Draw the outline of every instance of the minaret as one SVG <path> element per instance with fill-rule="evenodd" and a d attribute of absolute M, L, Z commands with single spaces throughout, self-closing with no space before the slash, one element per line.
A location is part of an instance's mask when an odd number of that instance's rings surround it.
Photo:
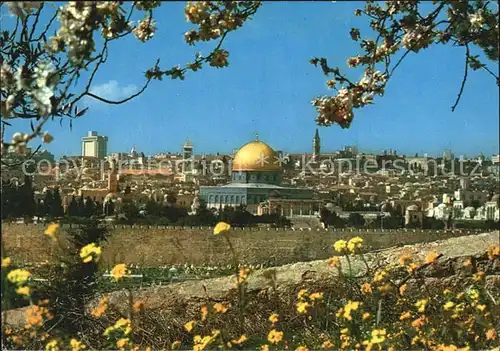
<path fill-rule="evenodd" d="M 182 156 L 183 156 L 182 169 L 182 173 L 191 173 L 193 169 L 192 159 L 193 155 L 193 146 L 189 139 L 187 139 L 183 147 L 183 151 Z"/>
<path fill-rule="evenodd" d="M 313 157 L 315 160 L 319 157 L 320 153 L 320 141 L 319 132 L 317 128 L 313 140 Z"/>
<path fill-rule="evenodd" d="M 116 168 L 116 164 L 113 160 L 111 163 L 110 161 L 110 169 L 108 172 L 108 192 L 111 193 L 116 193 L 118 190 L 118 173 Z"/>

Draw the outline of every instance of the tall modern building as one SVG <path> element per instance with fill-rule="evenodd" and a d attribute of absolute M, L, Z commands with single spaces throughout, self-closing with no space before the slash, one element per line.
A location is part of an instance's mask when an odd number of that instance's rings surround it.
<path fill-rule="evenodd" d="M 99 135 L 94 131 L 89 131 L 87 136 L 82 138 L 82 156 L 87 157 L 95 157 L 99 159 L 104 159 L 107 154 L 107 147 L 108 137 Z"/>
<path fill-rule="evenodd" d="M 445 149 L 443 153 L 443 156 L 442 156 L 445 161 L 453 160 L 454 159 L 454 155 L 450 149 Z"/>

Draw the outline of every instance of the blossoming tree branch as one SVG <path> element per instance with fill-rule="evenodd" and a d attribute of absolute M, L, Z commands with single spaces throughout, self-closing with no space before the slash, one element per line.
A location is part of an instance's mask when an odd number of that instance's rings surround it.
<path fill-rule="evenodd" d="M 215 48 L 206 56 L 197 53 L 191 62 L 168 69 L 161 69 L 159 59 L 144 74 L 145 80 L 140 91 L 118 101 L 109 100 L 90 91 L 93 81 L 105 64 L 110 54 L 110 43 L 132 35 L 142 42 L 146 42 L 154 36 L 156 29 L 154 10 L 161 5 L 162 1 L 70 1 L 62 4 L 42 1 L 1 2 L 15 18 L 15 25 L 0 32 L 1 95 L 0 110 L 2 118 L 1 130 L 2 148 L 9 148 L 25 155 L 29 141 L 39 138 L 46 144 L 54 139 L 43 127 L 48 120 L 69 119 L 71 127 L 72 119 L 83 116 L 88 108 L 78 109 L 78 103 L 86 96 L 108 104 L 122 104 L 142 94 L 153 80 L 160 80 L 164 77 L 175 79 L 184 79 L 187 73 L 198 71 L 206 64 L 218 68 L 227 66 L 229 53 L 221 47 L 228 33 L 241 27 L 256 11 L 261 2 L 214 1 L 187 2 L 185 9 L 186 20 L 195 26 L 185 34 L 185 41 L 190 45 L 203 41 L 215 41 Z M 15 132 L 12 137 L 5 135 L 12 119 L 23 119 L 29 121 L 31 130 L 27 132 Z M 81 90 L 76 89 L 77 81 L 88 75 Z M 40 18 L 49 18 L 45 23 Z"/>
<path fill-rule="evenodd" d="M 469 70 L 485 70 L 500 85 L 499 77 L 491 70 L 485 62 L 493 63 L 496 67 L 499 59 L 499 43 L 498 2 L 478 0 L 470 1 L 465 0 L 453 1 L 427 1 L 406 0 L 402 1 L 365 1 L 364 9 L 355 10 L 355 16 L 364 16 L 369 22 L 376 38 L 365 39 L 358 28 L 352 28 L 349 33 L 353 41 L 358 42 L 362 50 L 360 55 L 348 58 L 347 63 L 350 68 L 362 67 L 363 71 L 362 78 L 358 81 L 352 80 L 337 67 L 330 67 L 326 58 L 314 58 L 309 61 L 316 66 L 319 65 L 325 75 L 329 77 L 326 85 L 335 91 L 335 95 L 315 98 L 312 103 L 318 113 L 316 121 L 320 125 L 329 126 L 337 122 L 342 128 L 348 128 L 354 117 L 354 110 L 372 104 L 376 95 L 383 96 L 389 80 L 408 55 L 418 53 L 434 44 L 445 44 L 463 48 L 464 74 L 454 102 L 450 109 L 455 110 L 463 93 Z M 428 11 L 423 10 L 423 6 L 430 7 Z"/>
<path fill-rule="evenodd" d="M 56 119 L 68 119 L 71 127 L 72 119 L 83 116 L 88 108 L 78 109 L 79 103 L 85 96 L 110 104 L 122 104 L 142 94 L 153 80 L 160 80 L 164 77 L 183 80 L 187 73 L 198 71 L 206 64 L 220 68 L 228 65 L 228 52 L 221 47 L 228 33 L 239 28 L 256 13 L 261 3 L 257 1 L 213 1 L 187 2 L 185 9 L 186 20 L 195 26 L 185 34 L 185 40 L 190 46 L 202 41 L 216 41 L 215 48 L 206 56 L 196 53 L 191 63 L 162 70 L 158 59 L 144 74 L 144 83 L 139 91 L 121 100 L 109 100 L 90 91 L 93 81 L 105 64 L 110 53 L 110 43 L 133 35 L 143 43 L 152 38 L 156 30 L 154 10 L 161 5 L 161 1 L 110 2 L 72 1 L 62 4 L 39 1 L 2 2 L 16 18 L 13 28 L 4 29 L 0 34 L 1 92 L 0 110 L 2 117 L 1 132 L 2 148 L 10 148 L 22 154 L 26 152 L 28 142 L 38 138 L 47 144 L 54 138 L 43 128 L 46 121 Z M 382 96 L 391 77 L 409 54 L 418 53 L 434 44 L 447 44 L 463 48 L 464 72 L 452 109 L 456 108 L 462 95 L 470 69 L 487 71 L 499 85 L 499 78 L 487 63 L 498 62 L 499 48 L 498 3 L 480 0 L 440 1 L 425 2 L 413 0 L 380 2 L 366 1 L 363 9 L 357 9 L 354 14 L 367 19 L 374 33 L 369 33 L 369 38 L 357 28 L 352 28 L 349 33 L 352 39 L 360 44 L 362 54 L 347 59 L 348 67 L 364 69 L 360 81 L 351 79 L 337 67 L 330 67 L 326 58 L 313 58 L 310 62 L 319 67 L 328 78 L 327 85 L 336 92 L 332 95 L 315 98 L 312 103 L 318 114 L 316 121 L 319 125 L 329 126 L 335 123 L 348 129 L 354 117 L 354 110 L 373 103 L 376 95 Z M 28 120 L 31 130 L 6 136 L 5 132 L 12 119 Z M 82 89 L 76 89 L 76 82 L 88 75 Z M 44 16 L 49 16 L 45 24 L 40 19 Z"/>

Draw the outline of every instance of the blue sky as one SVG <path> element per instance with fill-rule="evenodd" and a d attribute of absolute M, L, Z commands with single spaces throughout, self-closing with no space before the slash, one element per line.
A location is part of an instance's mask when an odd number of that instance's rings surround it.
<path fill-rule="evenodd" d="M 311 57 L 327 57 L 332 65 L 347 69 L 346 59 L 359 52 L 359 47 L 349 38 L 350 27 L 366 28 L 366 19 L 353 16 L 353 11 L 361 3 L 328 2 L 317 3 L 264 3 L 252 20 L 239 30 L 229 35 L 223 47 L 230 52 L 230 65 L 222 70 L 206 66 L 201 71 L 187 75 L 185 81 L 167 79 L 153 82 L 144 94 L 125 105 L 113 106 L 87 101 L 90 106 L 89 112 L 81 119 L 74 121 L 72 132 L 67 124 L 51 123 L 47 128 L 56 138 L 47 149 L 59 156 L 64 154 L 75 155 L 80 153 L 80 139 L 90 129 L 109 137 L 108 151 L 129 151 L 133 144 L 146 154 L 169 151 L 179 151 L 186 138 L 191 140 L 197 153 L 230 152 L 253 138 L 256 133 L 274 148 L 291 152 L 310 152 L 316 126 L 314 121 L 316 113 L 310 103 L 315 96 L 329 93 L 322 72 L 309 63 Z M 499 108 L 498 88 L 492 77 L 483 71 L 471 71 L 461 102 L 455 112 L 450 112 L 460 87 L 464 66 L 464 49 L 448 46 L 435 46 L 416 55 L 410 55 L 389 83 L 385 96 L 376 100 L 374 105 L 358 111 L 350 129 L 344 130 L 337 126 L 319 128 L 323 151 L 333 151 L 354 143 L 363 151 L 376 152 L 391 148 L 405 154 L 423 153 L 440 154 L 447 147 L 457 154 L 475 155 L 483 152 L 488 155 L 498 152 Z M 164 4 L 155 13 L 159 29 L 151 41 L 142 43 L 132 38 L 111 44 L 109 59 L 94 81 L 94 88 L 116 99 L 142 85 L 144 72 L 160 56 L 162 69 L 191 61 L 196 51 L 207 53 L 214 43 L 193 48 L 184 43 L 183 34 L 191 26 L 185 21 L 182 2 Z M 359 72 L 352 72 L 354 80 L 358 78 Z"/>

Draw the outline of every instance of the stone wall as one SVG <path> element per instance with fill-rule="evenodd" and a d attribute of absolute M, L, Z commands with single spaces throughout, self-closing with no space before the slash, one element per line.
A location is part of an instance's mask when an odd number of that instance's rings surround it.
<path fill-rule="evenodd" d="M 332 244 L 337 240 L 360 236 L 365 240 L 365 246 L 374 250 L 388 247 L 432 241 L 477 233 L 471 230 L 435 231 L 413 229 L 389 230 L 314 229 L 308 228 L 302 230 L 255 228 L 233 228 L 229 236 L 241 263 L 254 264 L 280 265 L 294 262 L 326 259 L 332 255 Z M 188 228 L 133 226 L 110 226 L 111 236 L 103 248 L 102 262 L 107 265 L 118 263 L 136 264 L 146 266 L 158 266 L 192 264 L 217 266 L 230 264 L 233 258 L 223 237 L 212 235 L 212 228 Z M 51 255 L 57 253 L 57 245 L 43 234 L 45 227 L 41 225 L 11 224 L 2 224 L 2 238 L 7 254 L 15 260 L 25 262 L 42 262 L 50 259 Z M 66 231 L 71 229 L 69 225 L 63 225 L 61 236 L 64 236 Z"/>

